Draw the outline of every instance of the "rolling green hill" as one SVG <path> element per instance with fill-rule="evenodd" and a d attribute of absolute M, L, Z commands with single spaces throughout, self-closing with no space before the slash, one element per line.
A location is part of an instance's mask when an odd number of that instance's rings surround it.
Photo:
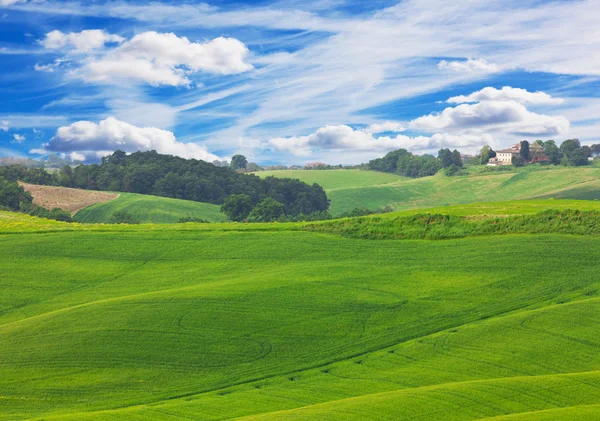
<path fill-rule="evenodd" d="M 83 223 L 107 223 L 115 212 L 124 210 L 133 215 L 142 223 L 154 223 L 158 224 L 175 223 L 185 217 L 194 217 L 204 219 L 213 222 L 226 221 L 225 215 L 220 213 L 218 205 L 156 196 L 126 193 L 121 193 L 118 198 L 110 201 L 96 204 L 83 209 L 75 214 L 74 220 Z"/>
<path fill-rule="evenodd" d="M 434 241 L 412 240 L 363 240 L 306 231 L 312 224 L 189 224 L 124 226 L 67 224 L 0 212 L 0 395 L 0 420 L 223 420 L 240 418 L 244 420 L 555 420 L 600 419 L 600 338 L 597 333 L 600 313 L 600 235 L 496 235 Z M 447 207 L 447 211 L 468 221 L 515 214 L 524 221 L 537 221 L 537 210 L 576 207 L 580 202 L 544 201 Z M 412 216 L 410 212 L 344 221 L 348 225 Z M 592 212 L 588 216 L 597 228 L 600 216 Z M 597 202 L 585 202 L 586 210 L 593 210 Z M 582 216 L 577 219 L 585 227 L 589 221 Z"/>
<path fill-rule="evenodd" d="M 396 210 L 436 207 L 459 204 L 545 198 L 600 200 L 600 168 L 566 168 L 562 167 L 533 171 L 526 169 L 511 172 L 473 173 L 467 176 L 449 177 L 439 175 L 417 179 L 404 178 L 390 174 L 359 170 L 284 171 L 257 172 L 256 175 L 298 178 L 303 181 L 322 185 L 331 201 L 331 211 L 334 216 L 358 207 L 373 209 L 389 206 Z"/>

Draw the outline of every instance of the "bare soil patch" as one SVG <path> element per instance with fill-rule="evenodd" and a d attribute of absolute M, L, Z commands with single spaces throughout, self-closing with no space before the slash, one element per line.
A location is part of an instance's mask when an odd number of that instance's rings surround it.
<path fill-rule="evenodd" d="M 119 194 L 62 187 L 36 185 L 20 182 L 19 183 L 22 187 L 32 195 L 34 204 L 41 206 L 48 209 L 60 208 L 74 215 L 78 211 L 94 204 L 113 200 L 119 197 Z"/>

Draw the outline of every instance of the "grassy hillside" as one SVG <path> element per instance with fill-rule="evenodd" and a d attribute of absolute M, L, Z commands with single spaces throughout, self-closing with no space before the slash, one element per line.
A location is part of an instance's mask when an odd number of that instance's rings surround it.
<path fill-rule="evenodd" d="M 161 224 L 178 222 L 183 217 L 195 217 L 215 222 L 227 220 L 225 215 L 219 212 L 219 205 L 154 196 L 126 193 L 121 193 L 117 199 L 107 202 L 96 204 L 81 210 L 75 214 L 74 218 L 77 222 L 86 223 L 107 223 L 115 212 L 124 210 L 133 215 L 141 222 Z"/>
<path fill-rule="evenodd" d="M 441 175 L 417 179 L 408 179 L 389 174 L 366 171 L 287 171 L 257 172 L 260 176 L 269 175 L 298 178 L 303 181 L 319 183 L 324 187 L 331 201 L 331 212 L 335 215 L 360 207 L 375 209 L 390 206 L 397 210 L 424 208 L 480 202 L 491 202 L 537 198 L 548 198 L 600 200 L 600 168 L 551 168 L 537 171 L 531 171 L 527 169 L 511 172 L 477 173 L 459 177 L 446 177 Z"/>
<path fill-rule="evenodd" d="M 245 420 L 374 420 L 386 419 L 443 420 L 499 420 L 598 419 L 600 415 L 600 339 L 597 334 L 600 311 L 600 236 L 544 235 L 483 236 L 441 241 L 368 241 L 302 231 L 307 224 L 194 224 L 123 226 L 71 225 L 0 212 L 0 320 L 0 420 L 223 420 L 241 417 Z M 530 214 L 560 201 L 542 201 L 517 211 L 509 203 L 490 206 L 493 214 Z M 479 208 L 462 206 L 450 211 L 476 219 L 489 214 Z"/>

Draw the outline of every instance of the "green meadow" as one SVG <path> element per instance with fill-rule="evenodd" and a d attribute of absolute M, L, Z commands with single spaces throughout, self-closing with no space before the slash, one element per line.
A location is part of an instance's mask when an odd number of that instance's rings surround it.
<path fill-rule="evenodd" d="M 127 193 L 119 193 L 120 195 L 117 199 L 93 205 L 77 212 L 74 217 L 75 221 L 83 223 L 107 223 L 116 211 L 125 211 L 133 216 L 142 223 L 148 223 L 165 224 L 178 222 L 181 218 L 190 217 L 203 219 L 213 222 L 220 222 L 226 220 L 225 214 L 220 213 L 218 205 L 156 196 Z"/>
<path fill-rule="evenodd" d="M 556 200 L 531 201 L 465 205 L 315 223 L 263 224 L 143 224 L 138 226 L 69 224 L 0 211 L 0 420 L 359 420 L 600 420 L 600 338 L 597 331 L 600 314 L 600 203 Z M 403 239 L 418 231 L 442 233 L 443 240 L 381 239 L 381 231 Z"/>
<path fill-rule="evenodd" d="M 256 172 L 261 177 L 270 175 L 278 177 L 296 178 L 309 183 L 317 183 L 322 185 L 331 201 L 331 213 L 335 216 L 358 207 L 376 209 L 388 206 L 395 210 L 404 210 L 483 202 L 493 202 L 542 198 L 600 200 L 600 168 L 589 167 L 585 168 L 580 167 L 576 168 L 543 167 L 537 171 L 526 168 L 512 171 L 472 172 L 465 176 L 448 177 L 441 175 L 416 179 L 405 178 L 390 174 L 370 171 L 348 170 L 309 170 Z"/>

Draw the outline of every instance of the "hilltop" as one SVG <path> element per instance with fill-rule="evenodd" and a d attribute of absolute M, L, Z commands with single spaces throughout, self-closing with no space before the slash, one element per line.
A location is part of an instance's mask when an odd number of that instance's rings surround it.
<path fill-rule="evenodd" d="M 368 208 L 373 210 L 388 207 L 397 210 L 403 210 L 482 202 L 491 202 L 540 198 L 551 198 L 596 200 L 600 199 L 600 168 L 588 167 L 569 168 L 561 167 L 548 167 L 540 169 L 514 169 L 507 171 L 479 170 L 471 171 L 468 175 L 449 177 L 439 174 L 435 176 L 414 179 L 402 177 L 392 174 L 369 171 L 351 170 L 309 170 L 256 172 L 261 177 L 272 176 L 284 178 L 296 178 L 309 183 L 317 183 L 322 185 L 331 201 L 330 212 L 335 216 L 358 207 Z"/>

